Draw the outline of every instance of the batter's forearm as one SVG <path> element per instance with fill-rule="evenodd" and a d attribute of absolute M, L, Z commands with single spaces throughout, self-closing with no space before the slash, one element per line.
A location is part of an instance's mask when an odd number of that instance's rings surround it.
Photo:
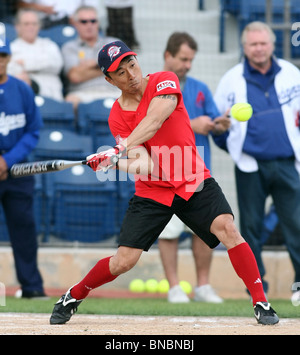
<path fill-rule="evenodd" d="M 148 154 L 146 150 L 141 152 L 140 153 L 139 148 L 134 158 L 122 159 L 119 160 L 118 165 L 119 170 L 125 171 L 126 172 L 130 174 L 144 175 L 148 175 L 152 173 L 154 164 L 151 158 Z M 133 150 L 132 149 L 130 154 L 128 155 L 132 155 Z"/>

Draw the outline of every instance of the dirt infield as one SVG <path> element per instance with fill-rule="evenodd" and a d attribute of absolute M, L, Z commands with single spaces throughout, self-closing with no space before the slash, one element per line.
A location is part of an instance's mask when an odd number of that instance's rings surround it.
<path fill-rule="evenodd" d="M 49 324 L 49 314 L 0 313 L 0 335 L 108 335 L 112 336 L 125 335 L 234 335 L 300 335 L 300 319 L 281 319 L 280 323 L 274 326 L 262 326 L 257 324 L 254 318 L 226 317 L 173 317 L 136 316 L 86 315 L 75 314 L 68 324 L 54 326 Z"/>

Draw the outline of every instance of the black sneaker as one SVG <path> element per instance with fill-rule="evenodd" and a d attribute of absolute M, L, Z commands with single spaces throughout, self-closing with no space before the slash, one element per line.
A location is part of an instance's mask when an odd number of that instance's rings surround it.
<path fill-rule="evenodd" d="M 71 296 L 70 290 L 68 290 L 66 294 L 63 295 L 55 305 L 52 314 L 50 318 L 50 324 L 65 324 L 77 310 L 77 308 L 83 300 L 77 300 Z"/>
<path fill-rule="evenodd" d="M 254 307 L 254 314 L 256 319 L 259 324 L 266 325 L 273 325 L 278 323 L 279 319 L 276 313 L 271 307 L 270 303 L 266 302 L 257 302 Z"/>

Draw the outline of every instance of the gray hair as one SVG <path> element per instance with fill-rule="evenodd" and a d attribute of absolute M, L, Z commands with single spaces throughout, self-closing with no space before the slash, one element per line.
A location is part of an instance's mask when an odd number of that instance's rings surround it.
<path fill-rule="evenodd" d="M 270 26 L 263 22 L 257 21 L 256 21 L 248 24 L 244 29 L 241 36 L 241 42 L 243 46 L 246 42 L 246 37 L 249 32 L 260 31 L 265 31 L 269 33 L 270 39 L 273 44 L 275 44 L 276 40 L 276 38 L 275 34 L 271 28 L 270 27 Z"/>
<path fill-rule="evenodd" d="M 82 5 L 84 6 L 81 6 L 75 11 L 73 15 L 73 19 L 76 21 L 78 20 L 78 16 L 81 11 L 86 10 L 94 11 L 96 15 L 98 15 L 98 11 L 95 7 L 86 5 Z"/>
<path fill-rule="evenodd" d="M 41 21 L 38 12 L 34 10 L 30 9 L 29 9 L 23 8 L 25 9 L 20 9 L 16 14 L 14 21 L 14 23 L 15 25 L 20 23 L 21 21 L 22 16 L 27 13 L 32 13 L 36 15 L 39 25 L 40 27 L 41 25 Z"/>

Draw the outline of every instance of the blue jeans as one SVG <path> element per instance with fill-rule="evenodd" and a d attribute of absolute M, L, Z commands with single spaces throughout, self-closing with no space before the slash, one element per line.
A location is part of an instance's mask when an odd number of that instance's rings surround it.
<path fill-rule="evenodd" d="M 17 277 L 22 287 L 23 292 L 43 291 L 43 282 L 37 266 L 37 251 L 38 247 L 34 216 L 33 207 L 34 181 L 33 177 L 27 177 L 18 179 L 9 179 L 0 182 L 0 199 L 5 213 L 8 230 L 13 251 Z"/>
<path fill-rule="evenodd" d="M 262 279 L 266 275 L 261 253 L 261 240 L 265 210 L 265 206 L 266 198 L 271 195 L 276 209 L 287 249 L 291 259 L 295 273 L 295 282 L 300 282 L 300 182 L 299 175 L 295 167 L 295 161 L 293 157 L 289 159 L 281 159 L 269 161 L 258 161 L 259 171 L 252 173 L 245 173 L 241 171 L 236 167 L 235 171 L 238 201 L 240 216 L 240 225 L 241 233 L 244 238 L 249 244 L 255 256 Z M 263 279 L 264 291 L 268 291 L 268 283 Z"/>

